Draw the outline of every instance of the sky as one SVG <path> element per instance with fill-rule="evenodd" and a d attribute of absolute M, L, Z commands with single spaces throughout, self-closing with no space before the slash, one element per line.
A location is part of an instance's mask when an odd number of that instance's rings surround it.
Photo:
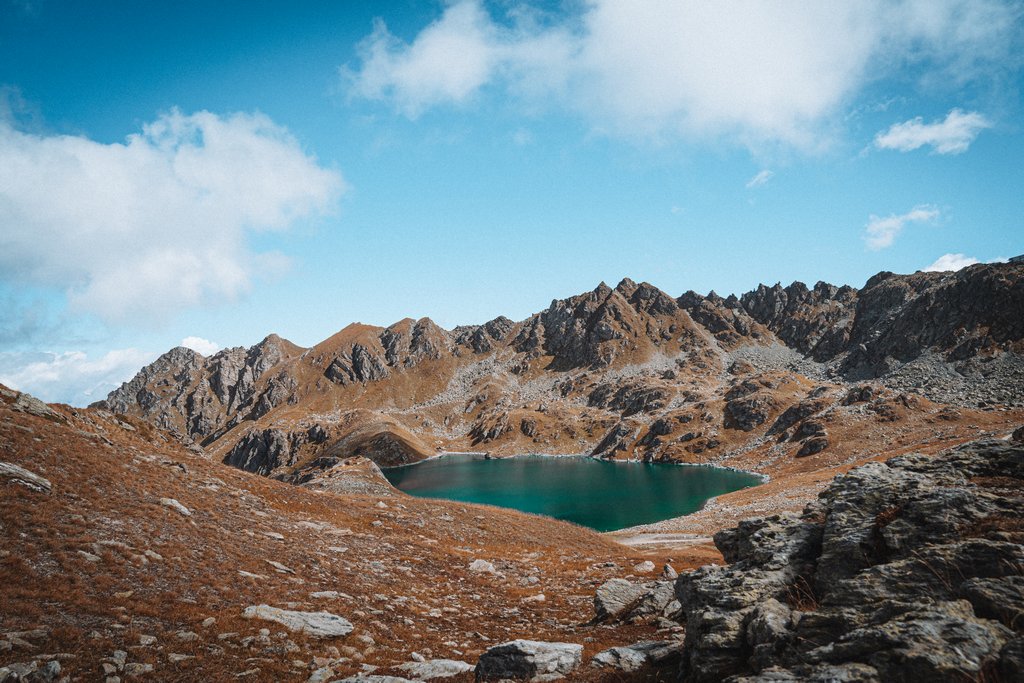
<path fill-rule="evenodd" d="M 949 270 L 1024 254 L 1024 136 L 1021 91 L 1024 61 L 1024 2 L 986 0 L 691 2 L 685 0 L 286 2 L 0 0 L 0 382 L 48 400 L 84 405 L 99 399 L 167 349 L 184 344 L 207 355 L 229 346 L 251 346 L 272 332 L 309 347 L 354 321 L 379 325 L 428 316 L 447 329 L 504 315 L 518 321 L 560 299 L 629 277 L 671 293 L 743 293 L 760 284 L 825 281 L 859 287 L 877 271 Z"/>

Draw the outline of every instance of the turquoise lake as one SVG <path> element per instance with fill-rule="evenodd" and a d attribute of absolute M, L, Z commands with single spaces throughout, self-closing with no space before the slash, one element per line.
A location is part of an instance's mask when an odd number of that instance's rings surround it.
<path fill-rule="evenodd" d="M 384 475 L 396 488 L 415 496 L 494 505 L 566 520 L 600 531 L 608 531 L 667 519 L 698 511 L 708 498 L 762 483 L 761 479 L 752 474 L 711 467 L 664 464 L 610 462 L 581 457 L 524 456 L 491 460 L 471 455 L 450 455 L 406 466 L 383 469 Z"/>

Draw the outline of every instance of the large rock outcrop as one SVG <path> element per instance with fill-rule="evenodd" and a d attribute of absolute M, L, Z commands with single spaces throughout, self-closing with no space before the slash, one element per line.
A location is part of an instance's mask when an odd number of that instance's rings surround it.
<path fill-rule="evenodd" d="M 1024 625 L 1024 446 L 1006 441 L 978 441 L 933 457 L 910 455 L 865 465 L 839 477 L 802 516 L 780 516 L 747 521 L 714 537 L 729 565 L 705 567 L 678 577 L 675 590 L 686 617 L 686 650 L 680 676 L 687 681 L 791 681 L 804 680 L 911 681 L 1014 680 L 1021 670 Z"/>

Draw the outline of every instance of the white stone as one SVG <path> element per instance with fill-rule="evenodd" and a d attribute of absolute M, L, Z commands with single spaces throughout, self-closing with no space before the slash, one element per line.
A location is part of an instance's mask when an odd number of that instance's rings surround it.
<path fill-rule="evenodd" d="M 496 571 L 492 563 L 482 559 L 478 559 L 470 563 L 468 567 L 470 571 L 481 573 L 489 573 L 494 574 Z"/>
<path fill-rule="evenodd" d="M 415 680 L 430 680 L 457 676 L 473 670 L 473 666 L 469 663 L 457 660 L 443 659 L 408 662 L 397 667 Z"/>
<path fill-rule="evenodd" d="M 305 612 L 280 609 L 266 605 L 248 606 L 243 612 L 243 618 L 256 618 L 276 622 L 293 631 L 301 631 L 316 637 L 333 637 L 349 635 L 354 627 L 350 622 L 342 617 L 328 612 Z"/>
<path fill-rule="evenodd" d="M 161 498 L 160 503 L 165 506 L 175 510 L 184 516 L 191 516 L 191 511 L 175 499 L 169 498 Z"/>

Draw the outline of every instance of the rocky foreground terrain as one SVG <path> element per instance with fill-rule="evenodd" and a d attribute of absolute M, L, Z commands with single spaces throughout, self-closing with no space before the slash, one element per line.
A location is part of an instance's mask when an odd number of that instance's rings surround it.
<path fill-rule="evenodd" d="M 447 332 L 426 319 L 380 328 L 354 324 L 309 350 L 272 336 L 250 349 L 228 349 L 208 358 L 180 347 L 167 353 L 101 403 L 85 409 L 46 405 L 27 395 L 0 387 L 0 681 L 409 681 L 442 680 L 1017 681 L 1024 673 L 1024 264 L 989 264 L 953 273 L 879 274 L 860 289 L 827 285 L 762 288 L 739 297 L 669 295 L 629 280 L 560 302 L 518 324 L 504 318 Z M 407 497 L 389 486 L 378 467 L 410 462 L 444 451 L 585 453 L 604 458 L 723 464 L 764 473 L 766 484 L 719 497 L 695 515 L 604 535 L 571 525 L 502 509 Z"/>

